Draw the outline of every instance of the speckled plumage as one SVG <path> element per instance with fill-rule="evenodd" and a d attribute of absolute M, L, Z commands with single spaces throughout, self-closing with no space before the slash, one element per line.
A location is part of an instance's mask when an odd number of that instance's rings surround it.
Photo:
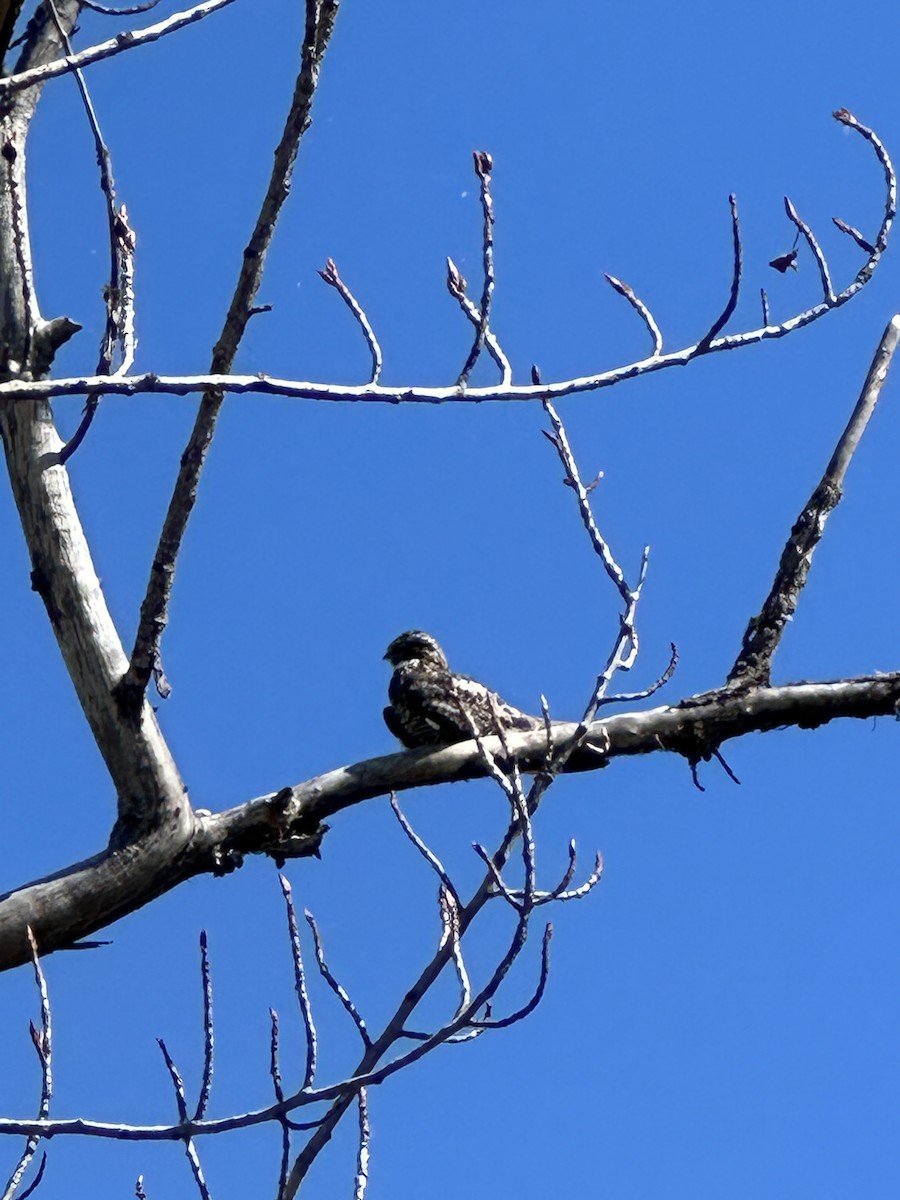
<path fill-rule="evenodd" d="M 384 709 L 384 718 L 389 730 L 408 748 L 445 744 L 472 739 L 472 725 L 480 736 L 497 733 L 498 720 L 503 730 L 525 731 L 543 727 L 543 720 L 516 709 L 476 680 L 450 671 L 445 655 L 435 639 L 423 631 L 406 631 L 391 642 L 384 657 L 395 668 L 388 689 L 390 705 Z"/>

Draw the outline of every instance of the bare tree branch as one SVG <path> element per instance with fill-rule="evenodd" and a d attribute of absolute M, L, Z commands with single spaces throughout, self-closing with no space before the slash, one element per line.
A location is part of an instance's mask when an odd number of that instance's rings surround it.
<path fill-rule="evenodd" d="M 784 202 L 787 215 L 804 237 L 815 258 L 819 270 L 825 301 L 829 303 L 833 303 L 835 296 L 827 264 L 820 246 L 808 225 L 800 218 L 793 204 L 789 198 L 785 197 Z"/>
<path fill-rule="evenodd" d="M 860 248 L 868 254 L 873 254 L 874 248 L 863 236 L 859 230 L 837 217 L 832 217 L 833 222 L 837 228 L 852 238 Z"/>
<path fill-rule="evenodd" d="M 552 923 L 548 923 L 545 928 L 542 943 L 541 969 L 539 979 L 534 993 L 526 1004 L 505 1018 L 492 1018 L 476 1019 L 471 1022 L 474 1027 L 480 1029 L 495 1029 L 508 1027 L 522 1020 L 533 1012 L 543 997 L 549 975 L 549 947 L 553 931 Z"/>
<path fill-rule="evenodd" d="M 149 705 L 139 706 L 125 722 L 111 692 L 128 664 L 108 610 L 77 513 L 65 469 L 57 465 L 61 443 L 47 402 L 34 404 L 0 404 L 0 427 L 12 489 L 32 563 L 32 585 L 43 601 L 69 673 L 92 732 L 110 772 L 119 801 L 119 822 L 111 837 L 113 846 L 151 826 L 173 849 L 191 835 L 192 819 L 183 784 Z M 10 373 L 15 357 L 26 371 L 24 353 L 32 333 L 35 347 L 47 337 L 50 350 L 78 327 L 64 319 L 42 322 L 27 282 L 29 266 L 20 262 L 10 236 L 0 240 L 0 311 L 5 319 L 1 341 L 10 351 L 2 369 Z M 0 230 L 15 229 L 11 197 L 18 195 L 21 237 L 27 239 L 23 146 L 41 89 L 32 88 L 9 99 L 0 166 Z M 27 30 L 22 56 L 28 66 L 58 53 L 60 35 L 48 17 Z M 55 0 L 63 30 L 70 30 L 79 10 L 77 0 Z M 40 945 L 45 946 L 43 921 L 34 913 L 34 929 Z M 17 935 L 24 950 L 24 921 Z"/>
<path fill-rule="evenodd" d="M 851 460 L 874 411 L 900 338 L 900 313 L 892 318 L 885 330 L 868 371 L 861 394 L 822 478 L 798 517 L 785 546 L 772 587 L 760 613 L 750 620 L 744 635 L 742 648 L 728 676 L 729 686 L 736 687 L 768 683 L 770 676 L 772 660 L 787 624 L 793 617 L 808 576 L 815 550 L 824 533 L 828 518 L 841 499 L 844 479 Z"/>
<path fill-rule="evenodd" d="M 307 1090 L 311 1087 L 315 1077 L 317 1066 L 317 1032 L 313 1018 L 310 998 L 308 992 L 299 936 L 299 932 L 290 883 L 283 874 L 279 874 L 279 879 L 286 906 L 296 992 L 303 1022 L 306 1042 L 306 1063 L 303 1086 L 303 1090 Z"/>
<path fill-rule="evenodd" d="M 365 1022 L 347 992 L 332 974 L 325 958 L 321 936 L 314 918 L 309 911 L 305 911 L 304 915 L 313 935 L 317 962 L 321 975 L 329 987 L 339 1000 L 354 1022 L 365 1046 L 372 1043 Z"/>
<path fill-rule="evenodd" d="M 201 1119 L 205 1116 L 210 1098 L 213 1074 L 215 1044 L 213 1014 L 213 996 L 206 930 L 202 930 L 200 936 L 201 962 L 201 978 L 204 1006 L 203 1024 L 204 1032 L 204 1060 L 201 1087 L 194 1115 L 195 1120 Z"/>
<path fill-rule="evenodd" d="M 892 163 L 880 138 L 843 108 L 834 114 L 837 119 L 859 133 L 870 143 L 884 170 L 886 183 L 885 212 L 872 252 L 851 283 L 839 293 L 777 325 L 770 324 L 767 316 L 762 327 L 738 334 L 708 338 L 686 348 L 663 355 L 654 353 L 651 357 L 600 373 L 551 383 L 480 388 L 401 386 L 393 389 L 372 384 L 350 387 L 268 377 L 264 375 L 238 376 L 215 372 L 204 376 L 163 376 L 152 373 L 110 381 L 95 376 L 35 382 L 14 380 L 0 384 L 0 396 L 29 399 L 86 394 L 101 387 L 109 394 L 126 395 L 165 393 L 185 395 L 197 392 L 256 393 L 336 403 L 369 402 L 438 404 L 450 401 L 486 402 L 555 400 L 566 395 L 587 393 L 663 369 L 685 365 L 698 355 L 733 350 L 764 341 L 778 339 L 810 324 L 851 300 L 868 282 L 879 263 L 896 213 L 896 179 Z"/>
<path fill-rule="evenodd" d="M 48 1119 L 53 1089 L 52 1058 L 52 1015 L 46 982 L 40 962 L 37 942 L 30 927 L 27 932 L 36 987 L 39 995 L 41 1015 L 41 1026 L 40 1031 L 30 1022 L 30 1033 L 40 1064 L 42 1082 L 38 1116 L 43 1120 Z M 8 1181 L 1 1200 L 12 1200 L 38 1148 L 41 1136 L 29 1135 L 24 1150 Z M 38 1185 L 43 1175 L 46 1156 L 44 1155 L 34 1181 L 22 1196 L 30 1194 Z"/>
<path fill-rule="evenodd" d="M 170 1055 L 163 1039 L 159 1038 L 157 1040 L 171 1078 L 178 1108 L 180 1125 L 184 1127 L 188 1123 L 185 1091 L 182 1077 Z M 182 1138 L 187 1156 L 201 1200 L 210 1200 L 210 1196 L 194 1140 L 190 1133 L 186 1133 Z"/>
<path fill-rule="evenodd" d="M 480 184 L 480 193 L 483 216 L 483 243 L 482 248 L 483 270 L 483 286 L 479 318 L 472 347 L 457 381 L 457 387 L 463 389 L 467 386 L 469 377 L 481 353 L 490 323 L 490 312 L 494 286 L 493 234 L 494 216 L 491 189 L 492 156 L 486 151 L 474 151 L 473 156 L 475 170 Z"/>
<path fill-rule="evenodd" d="M 452 896 L 458 905 L 462 902 L 448 873 L 439 858 L 425 843 L 413 829 L 409 821 L 401 809 L 396 795 L 393 791 L 390 796 L 391 808 L 405 834 L 436 873 L 442 885 Z"/>
<path fill-rule="evenodd" d="M 663 343 L 663 336 L 656 321 L 647 305 L 640 299 L 629 285 L 607 273 L 605 277 L 614 290 L 628 301 L 643 320 L 651 337 L 653 344 L 653 357 L 661 354 Z"/>
<path fill-rule="evenodd" d="M 365 337 L 372 359 L 372 369 L 368 383 L 377 384 L 381 373 L 383 363 L 381 347 L 366 314 L 340 275 L 333 259 L 328 257 L 325 269 L 318 272 L 323 281 L 338 291 L 357 321 Z"/>
<path fill-rule="evenodd" d="M 271 1030 L 270 1053 L 270 1070 L 276 1102 L 280 1104 L 284 1102 L 285 1096 L 279 1062 L 279 1024 L 278 1015 L 274 1009 L 270 1008 Z M 276 1200 L 282 1200 L 290 1163 L 291 1133 L 287 1118 L 283 1114 L 279 1119 L 282 1131 L 282 1149 Z"/>
<path fill-rule="evenodd" d="M 299 71 L 282 135 L 275 153 L 272 173 L 251 238 L 243 255 L 237 283 L 219 341 L 213 351 L 211 369 L 213 375 L 230 370 L 244 332 L 251 317 L 266 258 L 280 212 L 288 196 L 293 168 L 303 135 L 311 122 L 311 112 L 322 61 L 340 0 L 307 0 L 307 21 Z M 155 667 L 160 670 L 160 642 L 168 620 L 168 610 L 178 554 L 196 498 L 200 478 L 224 398 L 223 391 L 213 384 L 205 389 L 194 426 L 185 450 L 151 569 L 129 667 L 117 689 L 117 696 L 129 711 L 139 704 Z"/>
<path fill-rule="evenodd" d="M 231 4 L 235 0 L 203 0 L 203 2 L 145 29 L 121 33 L 114 38 L 74 54 L 63 57 L 0 79 L 0 97 L 23 89 L 42 84 L 53 78 L 92 64 L 138 46 L 147 44 L 202 19 L 217 10 Z"/>
<path fill-rule="evenodd" d="M 194 833 L 187 844 L 159 834 L 142 837 L 131 844 L 127 861 L 109 850 L 0 897 L 0 971 L 29 960 L 24 929 L 30 920 L 38 926 L 44 955 L 84 937 L 200 873 L 223 873 L 238 867 L 245 853 L 276 853 L 280 838 L 303 837 L 315 848 L 321 836 L 321 822 L 338 811 L 389 792 L 484 777 L 487 772 L 476 742 L 470 741 L 436 749 L 413 750 L 361 761 L 223 811 L 196 817 Z M 697 761 L 727 740 L 786 727 L 812 729 L 836 719 L 894 716 L 900 705 L 900 672 L 847 679 L 752 688 L 748 691 L 713 690 L 671 706 L 620 714 L 590 724 L 581 749 L 564 767 L 570 771 L 600 770 L 617 758 L 669 751 Z M 523 772 L 545 770 L 548 740 L 543 729 L 509 736 L 510 748 Z M 552 750 L 560 754 L 579 737 L 580 724 L 560 722 L 552 724 Z M 498 739 L 487 738 L 495 753 L 502 752 Z"/>
<path fill-rule="evenodd" d="M 100 185 L 106 204 L 110 251 L 110 273 L 105 292 L 107 319 L 96 371 L 99 375 L 111 372 L 115 351 L 120 347 L 122 360 L 118 373 L 127 374 L 133 364 L 136 345 L 134 326 L 134 263 L 135 235 L 128 223 L 126 208 L 117 206 L 113 169 L 110 153 L 102 134 L 93 104 L 81 70 L 76 68 L 74 74 L 94 140 L 100 172 Z M 80 445 L 87 433 L 100 400 L 100 393 L 92 393 L 87 397 L 83 418 L 76 432 L 60 452 L 59 463 L 65 463 Z M 59 17 L 54 0 L 45 0 L 67 56 L 73 54 L 68 34 Z"/>
<path fill-rule="evenodd" d="M 739 295 L 742 267 L 740 233 L 736 197 L 731 193 L 729 200 L 732 222 L 733 256 L 733 276 L 730 294 L 724 309 L 707 334 L 701 339 L 694 353 L 698 356 L 707 352 L 714 340 L 725 326 L 736 308 Z"/>
<path fill-rule="evenodd" d="M 359 1145 L 357 1157 L 357 1169 L 354 1184 L 354 1200 L 364 1200 L 368 1179 L 370 1152 L 371 1131 L 368 1113 L 368 1097 L 366 1088 L 361 1088 L 357 1097 L 359 1120 Z"/>
<path fill-rule="evenodd" d="M 543 405 L 553 427 L 552 434 L 545 431 L 545 435 L 557 451 L 565 472 L 566 480 L 577 496 L 581 519 L 595 552 L 600 559 L 608 576 L 615 586 L 620 596 L 627 601 L 629 594 L 629 589 L 622 571 L 597 525 L 592 512 L 587 487 L 582 483 L 576 461 L 572 452 L 562 420 L 549 400 L 544 400 Z"/>
<path fill-rule="evenodd" d="M 447 282 L 448 291 L 458 302 L 463 312 L 477 330 L 482 324 L 482 314 L 466 293 L 467 282 L 452 259 L 448 257 L 447 262 L 448 267 Z M 484 332 L 485 346 L 501 372 L 501 387 L 510 387 L 512 380 L 512 367 L 495 334 L 489 328 Z"/>

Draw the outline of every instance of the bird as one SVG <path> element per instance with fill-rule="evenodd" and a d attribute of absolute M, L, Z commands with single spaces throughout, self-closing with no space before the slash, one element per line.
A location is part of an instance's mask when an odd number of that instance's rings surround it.
<path fill-rule="evenodd" d="M 388 690 L 390 705 L 384 709 L 384 720 L 390 732 L 407 748 L 446 745 L 504 731 L 529 731 L 545 727 L 543 718 L 532 716 L 514 707 L 477 680 L 451 671 L 446 656 L 435 638 L 423 631 L 411 630 L 399 634 L 389 645 L 384 657 L 394 668 Z"/>

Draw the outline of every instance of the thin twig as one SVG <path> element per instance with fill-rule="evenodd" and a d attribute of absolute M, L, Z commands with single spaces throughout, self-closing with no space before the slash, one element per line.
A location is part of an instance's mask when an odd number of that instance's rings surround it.
<path fill-rule="evenodd" d="M 136 349 L 134 267 L 135 236 L 128 223 L 126 206 L 123 204 L 115 215 L 111 233 L 113 245 L 112 256 L 114 264 L 113 280 L 106 288 L 107 326 L 97 374 L 109 369 L 116 344 L 121 347 L 121 363 L 112 377 L 125 376 L 133 364 Z M 100 401 L 102 388 L 88 394 L 80 423 L 75 432 L 58 453 L 57 465 L 64 465 L 77 450 L 88 433 Z M 159 695 L 165 696 L 164 685 L 158 684 Z"/>
<path fill-rule="evenodd" d="M 718 748 L 713 747 L 711 751 L 712 756 L 717 760 L 731 780 L 736 784 L 740 785 L 741 781 L 725 759 Z"/>
<path fill-rule="evenodd" d="M 323 944 L 317 925 L 313 916 L 308 910 L 304 910 L 304 915 L 313 935 L 316 959 L 321 975 L 353 1020 L 356 1026 L 364 1045 L 371 1045 L 371 1040 L 365 1022 L 347 992 L 331 973 L 325 958 Z"/>
<path fill-rule="evenodd" d="M 705 336 L 698 344 L 695 351 L 695 357 L 706 353 L 735 310 L 738 302 L 742 268 L 742 256 L 736 196 L 731 193 L 729 200 L 732 222 L 733 248 L 733 274 L 730 294 L 724 309 Z"/>
<path fill-rule="evenodd" d="M 535 776 L 529 801 L 529 811 L 533 811 L 541 795 L 577 752 L 585 745 L 590 727 L 600 706 L 606 702 L 606 693 L 616 673 L 630 670 L 639 653 L 639 639 L 635 623 L 636 613 L 647 571 L 649 547 L 644 548 L 637 586 L 631 589 L 607 542 L 600 532 L 593 514 L 589 494 L 593 487 L 584 485 L 562 421 L 551 402 L 545 399 L 543 405 L 551 421 L 553 432 L 543 431 L 557 450 L 565 472 L 565 481 L 577 495 L 582 522 L 594 548 L 625 605 L 625 611 L 620 617 L 619 634 L 603 670 L 598 676 L 590 699 L 572 742 L 548 757 L 544 770 Z M 657 682 L 646 690 L 651 693 L 668 680 L 674 670 L 677 654 L 673 644 L 669 666 Z M 736 212 L 734 208 L 736 255 L 735 287 L 739 281 L 739 240 L 737 236 Z M 534 366 L 531 373 L 537 383 L 541 377 Z"/>
<path fill-rule="evenodd" d="M 390 802 L 392 810 L 405 834 L 429 864 L 438 876 L 442 884 L 459 904 L 460 898 L 450 877 L 440 860 L 418 835 L 401 809 L 396 795 L 393 791 L 390 796 Z"/>
<path fill-rule="evenodd" d="M 448 257 L 447 262 L 448 266 L 447 283 L 448 291 L 458 302 L 464 314 L 477 330 L 481 324 L 481 313 L 466 293 L 467 282 L 452 259 Z M 512 381 L 512 366 L 493 331 L 488 328 L 485 332 L 485 346 L 501 373 L 501 387 L 509 387 Z"/>
<path fill-rule="evenodd" d="M 552 923 L 547 922 L 542 941 L 542 949 L 541 970 L 537 986 L 534 993 L 528 1003 L 515 1012 L 504 1018 L 472 1019 L 471 1024 L 475 1029 L 504 1028 L 508 1027 L 527 1017 L 535 1009 L 542 999 L 549 975 L 549 947 L 553 931 Z"/>
<path fill-rule="evenodd" d="M 648 698 L 667 684 L 674 674 L 678 661 L 678 652 L 674 643 L 670 643 L 670 660 L 663 673 L 652 683 L 647 688 L 633 692 L 624 692 L 599 698 L 598 706 L 616 703 L 631 703 Z"/>
<path fill-rule="evenodd" d="M 768 327 L 770 318 L 767 294 L 765 288 L 760 288 L 760 293 L 763 323 L 764 327 Z"/>
<path fill-rule="evenodd" d="M 449 940 L 453 960 L 460 988 L 460 999 L 457 1009 L 457 1015 L 468 1008 L 471 1000 L 471 985 L 463 957 L 460 941 L 459 906 L 454 896 L 442 885 L 439 889 L 439 903 L 442 925 L 442 936 L 439 949 L 443 949 Z"/>
<path fill-rule="evenodd" d="M 213 351 L 211 371 L 216 374 L 229 371 L 253 309 L 266 257 L 282 207 L 289 193 L 294 164 L 304 132 L 310 124 L 310 112 L 319 77 L 321 64 L 340 0 L 307 0 L 307 20 L 299 71 L 281 139 L 275 152 L 273 169 L 251 238 L 242 258 L 239 276 L 221 335 Z M 224 397 L 221 389 L 206 389 L 180 467 L 151 570 L 129 667 L 119 686 L 118 696 L 128 710 L 136 708 L 160 659 L 160 640 L 168 621 L 168 609 L 178 557 Z"/>
<path fill-rule="evenodd" d="M 203 993 L 204 1007 L 203 1023 L 204 1027 L 204 1064 L 200 1092 L 194 1117 L 194 1121 L 204 1119 L 210 1098 L 214 1063 L 214 1046 L 213 997 L 206 930 L 202 930 L 200 936 L 201 964 L 201 981 Z"/>
<path fill-rule="evenodd" d="M 560 890 L 555 889 L 545 897 L 541 897 L 539 902 L 543 903 L 559 901 L 564 902 L 576 899 L 580 899 L 587 895 L 601 880 L 604 866 L 602 854 L 598 851 L 595 857 L 594 869 L 584 882 L 575 888 Z"/>
<path fill-rule="evenodd" d="M 574 876 L 577 862 L 577 855 L 576 842 L 573 837 L 569 842 L 568 851 L 568 855 L 569 861 L 565 872 L 557 887 L 548 894 L 551 896 L 557 896 L 566 890 L 569 886 Z"/>
<path fill-rule="evenodd" d="M 110 374 L 116 348 L 122 343 L 124 375 L 131 368 L 134 355 L 134 319 L 133 258 L 136 238 L 127 221 L 127 211 L 120 209 L 117 203 L 115 182 L 110 152 L 103 135 L 82 71 L 76 67 L 73 72 L 94 141 L 100 175 L 100 188 L 105 200 L 109 238 L 110 264 L 109 282 L 106 287 L 107 319 L 96 374 Z M 57 13 L 54 0 L 47 0 L 48 8 L 67 56 L 73 55 L 70 39 Z M 130 326 L 130 343 L 126 350 L 126 335 L 123 328 L 126 323 Z"/>
<path fill-rule="evenodd" d="M 306 1045 L 306 1064 L 302 1089 L 306 1090 L 312 1086 L 315 1077 L 317 1062 L 317 1036 L 307 987 L 295 910 L 293 902 L 291 885 L 285 876 L 279 873 L 279 880 L 285 900 L 287 914 L 295 981 L 295 989 L 304 1025 Z"/>
<path fill-rule="evenodd" d="M 110 275 L 105 290 L 107 317 L 96 370 L 97 375 L 111 374 L 116 349 L 121 349 L 121 361 L 116 374 L 125 376 L 133 365 L 136 346 L 135 323 L 134 258 L 136 237 L 129 225 L 125 206 L 118 207 L 111 156 L 103 135 L 82 71 L 75 67 L 74 74 L 94 140 L 100 174 L 100 187 L 104 197 L 107 216 L 110 253 Z M 99 390 L 88 395 L 80 423 L 74 434 L 59 452 L 58 462 L 61 466 L 69 460 L 84 440 L 93 421 L 101 396 Z M 65 53 L 70 57 L 73 53 L 70 40 L 56 10 L 54 0 L 46 0 Z"/>
<path fill-rule="evenodd" d="M 501 872 L 493 857 L 484 846 L 477 842 L 472 844 L 473 849 L 488 869 L 493 883 L 498 893 L 502 895 L 515 910 L 521 911 L 520 894 L 508 887 L 503 879 Z"/>
<path fill-rule="evenodd" d="M 815 258 L 819 271 L 825 301 L 830 304 L 834 302 L 835 296 L 827 264 L 823 252 L 809 226 L 801 219 L 789 197 L 784 196 L 784 204 L 787 215 L 804 237 Z"/>
<path fill-rule="evenodd" d="M 47 1161 L 47 1157 L 46 1152 L 42 1152 L 41 1160 L 37 1171 L 34 1178 L 21 1194 L 18 1200 L 27 1200 L 37 1189 L 43 1178 Z"/>
<path fill-rule="evenodd" d="M 279 1054 L 279 1025 L 277 1012 L 270 1007 L 271 1030 L 270 1053 L 270 1071 L 275 1096 L 277 1103 L 283 1103 L 285 1097 L 280 1069 Z M 282 1200 L 290 1162 L 291 1139 L 288 1119 L 282 1115 L 279 1120 L 282 1130 L 282 1151 L 276 1200 Z"/>
<path fill-rule="evenodd" d="M 353 1079 L 354 1086 L 367 1086 L 385 1078 L 429 1053 L 431 1049 L 466 1031 L 472 1020 L 490 1002 L 526 942 L 530 913 L 521 910 L 512 939 L 488 982 L 471 1001 L 468 1011 L 458 1014 L 453 1021 L 383 1067 L 375 1066 L 381 1058 L 399 1038 L 406 1036 L 407 1019 L 446 966 L 453 952 L 449 940 L 440 948 L 408 991 L 382 1033 L 362 1056 Z M 351 1097 L 346 1090 L 336 1093 L 332 1106 L 319 1128 L 295 1160 L 288 1183 L 288 1195 L 295 1196 L 310 1167 L 349 1105 Z M 472 898 L 459 912 L 460 938 L 492 896 L 495 874 L 489 873 L 481 883 Z M 492 861 L 496 874 L 501 870 L 519 833 L 519 822 L 513 819 Z"/>
<path fill-rule="evenodd" d="M 852 238 L 860 248 L 870 255 L 875 252 L 875 247 L 870 244 L 864 237 L 859 230 L 837 217 L 832 217 L 833 222 L 839 230 Z"/>
<path fill-rule="evenodd" d="M 163 1055 L 174 1089 L 180 1122 L 183 1126 L 188 1122 L 186 1098 L 183 1079 L 170 1055 L 163 1039 L 157 1038 L 158 1044 Z M 210 1200 L 210 1196 L 197 1150 L 193 1138 L 189 1133 L 182 1138 L 189 1163 L 202 1200 Z"/>
<path fill-rule="evenodd" d="M 382 351 L 376 336 L 365 312 L 340 275 L 333 259 L 329 257 L 326 261 L 326 268 L 318 272 L 325 283 L 337 290 L 357 321 L 365 337 L 372 359 L 372 368 L 369 380 L 369 384 L 377 384 L 382 370 Z"/>
<path fill-rule="evenodd" d="M 536 779 L 531 795 L 527 801 L 522 788 L 521 777 L 515 758 L 511 756 L 505 736 L 501 736 L 506 759 L 511 762 L 511 770 L 514 774 L 513 814 L 518 824 L 521 843 L 524 874 L 524 883 L 521 903 L 523 914 L 527 915 L 534 906 L 534 897 L 536 893 L 536 847 L 530 815 L 536 806 L 535 800 L 545 789 L 545 785 Z"/>
<path fill-rule="evenodd" d="M 651 337 L 653 344 L 653 356 L 655 357 L 661 354 L 663 343 L 663 336 L 656 321 L 648 307 L 636 294 L 630 286 L 617 278 L 607 273 L 605 278 L 615 291 L 627 300 L 643 320 Z"/>
<path fill-rule="evenodd" d="M 359 1143 L 357 1155 L 357 1168 L 354 1183 L 354 1200 L 364 1200 L 369 1174 L 371 1131 L 368 1112 L 368 1097 L 366 1088 L 360 1088 L 357 1097 L 359 1124 Z"/>
<path fill-rule="evenodd" d="M 824 533 L 828 517 L 840 501 L 846 472 L 875 408 L 900 338 L 900 313 L 888 323 L 872 361 L 859 398 L 822 478 L 799 515 L 784 548 L 771 590 L 759 614 L 751 619 L 745 632 L 741 650 L 728 676 L 728 685 L 733 688 L 769 682 L 773 658 L 787 623 L 792 619 L 807 579 L 816 547 Z"/>
<path fill-rule="evenodd" d="M 543 400 L 543 406 L 553 426 L 553 433 L 545 431 L 545 435 L 556 449 L 564 469 L 566 478 L 577 496 L 581 518 L 595 551 L 601 559 L 607 574 L 623 598 L 627 598 L 628 588 L 624 575 L 594 519 L 587 489 L 581 480 L 579 470 L 562 421 L 550 400 Z"/>
<path fill-rule="evenodd" d="M 471 350 L 457 381 L 457 388 L 464 389 L 485 343 L 486 334 L 490 326 L 490 311 L 494 288 L 493 233 L 494 217 L 491 187 L 492 156 L 486 151 L 475 151 L 473 155 L 474 167 L 480 183 L 480 192 L 483 217 L 483 287 L 480 308 L 480 316 Z"/>
<path fill-rule="evenodd" d="M 29 1031 L 40 1064 L 42 1084 L 37 1119 L 48 1120 L 53 1089 L 52 1058 L 52 1015 L 46 981 L 40 961 L 37 942 L 31 927 L 27 925 L 26 933 L 31 953 L 32 968 L 40 1002 L 41 1026 L 39 1031 L 31 1021 Z M 8 1181 L 1 1200 L 12 1200 L 37 1150 L 41 1136 L 29 1136 L 23 1151 Z M 34 1190 L 43 1175 L 44 1165 L 42 1160 L 36 1178 L 25 1195 Z"/>

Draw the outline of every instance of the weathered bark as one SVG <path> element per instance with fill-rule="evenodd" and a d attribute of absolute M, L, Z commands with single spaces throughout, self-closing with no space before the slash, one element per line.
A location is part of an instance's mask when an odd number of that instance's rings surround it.
<path fill-rule="evenodd" d="M 486 768 L 476 743 L 469 741 L 438 749 L 407 751 L 351 764 L 219 813 L 192 813 L 193 832 L 187 837 L 176 819 L 139 838 L 0 897 L 0 971 L 19 964 L 29 957 L 24 930 L 27 922 L 37 930 L 42 953 L 64 947 L 140 907 L 199 873 L 225 874 L 237 868 L 246 853 L 267 853 L 276 859 L 317 854 L 328 816 L 365 800 L 397 791 L 485 777 Z M 662 752 L 677 753 L 693 764 L 709 758 L 726 740 L 785 727 L 811 729 L 837 718 L 894 716 L 900 704 L 900 673 L 847 680 L 757 688 L 739 692 L 728 689 L 688 698 L 678 705 L 616 715 L 591 725 L 586 746 L 566 768 L 578 771 L 604 768 L 615 758 Z M 546 754 L 546 733 L 540 731 L 508 736 L 508 744 L 524 770 L 540 770 Z M 553 744 L 557 748 L 577 733 L 577 724 L 554 723 Z M 492 753 L 503 754 L 498 738 L 484 739 Z"/>
<path fill-rule="evenodd" d="M 110 844 L 121 847 L 138 834 L 149 834 L 146 844 L 127 850 L 129 884 L 116 901 L 103 890 L 92 899 L 94 884 L 82 870 L 78 887 L 71 880 L 65 902 L 86 909 L 61 921 L 57 903 L 46 905 L 35 895 L 28 912 L 18 911 L 11 942 L 24 946 L 26 918 L 34 929 L 39 944 L 61 945 L 57 929 L 91 925 L 96 908 L 127 910 L 127 896 L 135 887 L 144 892 L 152 883 L 139 875 L 159 869 L 154 850 L 164 843 L 172 855 L 189 841 L 194 822 L 183 784 L 149 704 L 127 720 L 114 701 L 113 689 L 127 667 L 127 659 L 104 599 L 70 489 L 67 470 L 57 463 L 61 443 L 48 401 L 8 401 L 0 407 L 0 425 L 9 477 L 32 564 L 32 586 L 42 599 L 82 708 L 112 777 L 119 801 L 119 818 Z M 36 88 L 12 96 L 0 112 L 0 378 L 30 378 L 49 369 L 53 351 L 77 326 L 65 318 L 48 323 L 41 318 L 30 259 L 25 170 L 25 141 L 39 95 Z M 60 47 L 55 29 L 36 19 L 20 65 L 33 66 L 59 55 Z M 74 0 L 58 0 L 57 7 L 64 27 L 71 28 L 81 6 Z"/>

